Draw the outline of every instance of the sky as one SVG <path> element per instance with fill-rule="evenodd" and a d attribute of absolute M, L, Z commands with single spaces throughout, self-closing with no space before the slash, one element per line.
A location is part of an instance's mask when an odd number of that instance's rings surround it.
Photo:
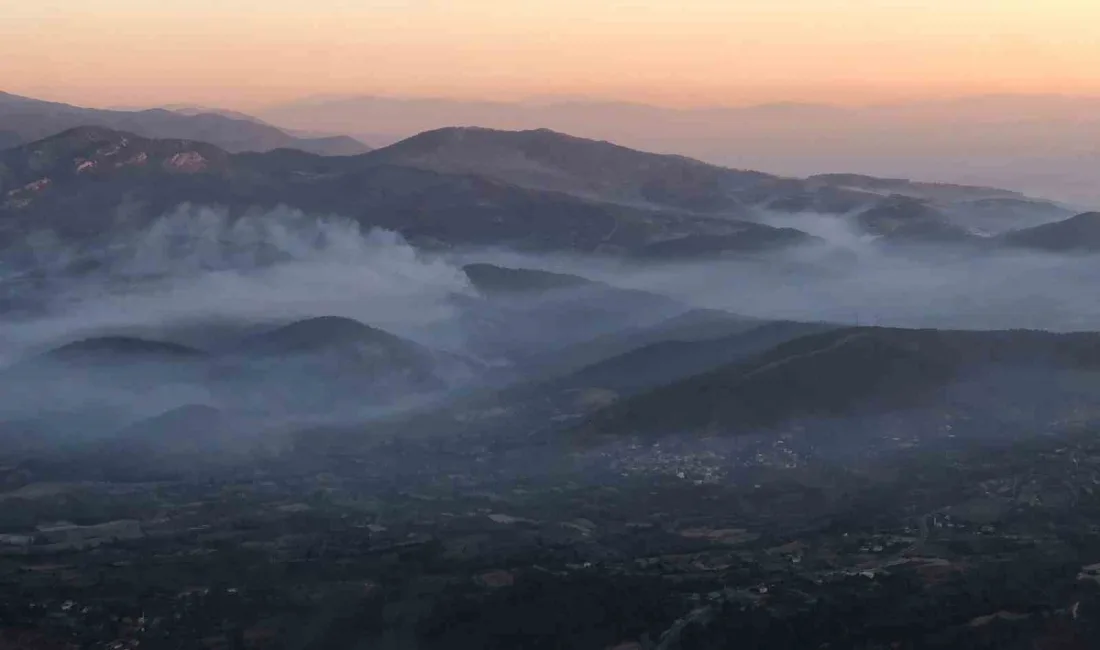
<path fill-rule="evenodd" d="M 525 97 L 565 95 L 677 105 L 731 105 L 779 101 L 800 101 L 851 104 L 994 93 L 1100 94 L 1100 2 L 1089 0 L 438 0 L 0 0 L 0 91 L 91 106 L 144 106 L 179 102 L 247 109 L 319 94 L 367 94 L 512 100 Z"/>

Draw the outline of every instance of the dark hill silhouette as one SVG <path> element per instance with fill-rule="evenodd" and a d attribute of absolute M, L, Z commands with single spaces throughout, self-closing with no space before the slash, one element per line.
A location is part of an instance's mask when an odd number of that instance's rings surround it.
<path fill-rule="evenodd" d="M 1100 251 L 1100 211 L 1080 214 L 1065 220 L 1007 233 L 1001 237 L 1004 242 L 1012 246 L 1055 252 L 1093 252 Z"/>
<path fill-rule="evenodd" d="M 459 356 L 434 350 L 349 318 L 326 316 L 297 321 L 247 338 L 220 358 L 217 373 L 230 391 L 241 390 L 255 398 L 278 401 L 285 406 L 293 402 L 314 410 L 328 404 L 352 402 L 375 403 L 421 393 L 438 391 L 466 381 L 480 371 L 478 364 Z"/>
<path fill-rule="evenodd" d="M 419 346 L 387 332 L 364 324 L 353 319 L 333 316 L 322 316 L 299 321 L 256 335 L 244 340 L 236 349 L 237 354 L 258 355 L 283 355 L 314 352 L 332 348 L 360 345 L 380 345 L 392 350 L 413 353 L 422 351 Z"/>
<path fill-rule="evenodd" d="M 642 256 L 660 259 L 681 259 L 702 258 L 732 254 L 747 254 L 774 251 L 819 241 L 819 239 L 794 228 L 777 228 L 745 222 L 737 233 L 718 235 L 691 235 L 663 240 L 648 244 L 641 251 Z"/>
<path fill-rule="evenodd" d="M 958 201 L 945 206 L 941 209 L 949 216 L 951 223 L 969 228 L 974 231 L 992 235 L 997 235 L 1066 219 L 1076 214 L 1078 210 L 1052 202 L 1022 197 L 992 197 L 983 199 Z"/>
<path fill-rule="evenodd" d="M 464 272 L 477 290 L 486 293 L 537 292 L 586 286 L 594 286 L 594 282 L 583 277 L 539 270 L 503 267 L 485 263 L 476 263 L 463 266 Z"/>
<path fill-rule="evenodd" d="M 1035 371 L 1100 370 L 1100 334 L 1059 334 L 1031 331 L 978 332 L 873 328 L 845 328 L 792 340 L 744 362 L 735 363 L 634 397 L 594 415 L 584 430 L 590 433 L 631 434 L 654 434 L 694 431 L 734 434 L 776 427 L 784 422 L 805 418 L 832 418 L 926 406 L 937 403 L 947 385 L 1020 369 Z M 1001 395 L 1001 406 L 1014 399 L 1040 399 L 1043 395 Z"/>
<path fill-rule="evenodd" d="M 555 349 L 545 356 L 533 358 L 530 364 L 545 376 L 559 376 L 569 374 L 645 347 L 671 341 L 687 342 L 711 340 L 734 336 L 761 326 L 760 321 L 718 310 L 700 309 L 691 309 L 649 325 L 637 323 L 630 327 L 580 342 L 562 349 Z"/>
<path fill-rule="evenodd" d="M 892 195 L 878 204 L 858 214 L 857 219 L 859 223 L 868 233 L 880 236 L 889 241 L 943 243 L 971 241 L 975 238 L 964 228 L 950 223 L 948 216 L 924 200 L 901 195 Z"/>
<path fill-rule="evenodd" d="M 558 354 L 564 361 L 556 367 L 547 364 L 526 375 L 518 382 L 501 389 L 484 391 L 440 408 L 381 425 L 381 430 L 433 431 L 442 428 L 452 432 L 493 430 L 510 435 L 514 432 L 546 431 L 617 401 L 763 352 L 791 339 L 836 328 L 827 324 L 789 322 L 751 323 L 732 316 L 698 312 L 667 320 L 663 326 L 640 329 L 622 336 L 607 336 L 603 346 L 582 344 L 583 352 L 567 347 Z M 624 346 L 624 352 L 613 351 L 614 342 Z M 584 358 L 596 360 L 577 368 Z"/>
<path fill-rule="evenodd" d="M 507 360 L 525 367 L 530 363 L 542 364 L 547 356 L 570 345 L 638 327 L 644 327 L 689 310 L 685 305 L 664 296 L 644 291 L 621 288 L 575 276 L 528 269 L 519 269 L 483 264 L 466 269 L 479 296 L 456 296 L 453 301 L 465 332 L 469 332 L 467 343 L 474 353 L 486 359 Z"/>
<path fill-rule="evenodd" d="M 18 422 L 25 431 L 33 432 L 34 444 L 48 444 L 63 440 L 84 444 L 118 428 L 133 418 L 132 408 L 140 412 L 167 406 L 200 385 L 207 373 L 211 359 L 204 351 L 175 343 L 124 336 L 100 336 L 71 342 L 40 354 L 25 357 L 0 370 L 0 423 Z"/>
<path fill-rule="evenodd" d="M 756 325 L 734 334 L 700 340 L 677 340 L 672 338 L 646 344 L 598 361 L 577 370 L 559 373 L 547 379 L 529 381 L 502 391 L 484 402 L 470 406 L 473 413 L 498 406 L 511 412 L 511 424 L 519 429 L 544 426 L 545 421 L 566 416 L 575 416 L 607 402 L 617 401 L 656 387 L 669 384 L 763 352 L 791 339 L 835 328 L 824 324 L 788 322 L 776 322 Z M 564 355 L 573 356 L 567 348 Z"/>
<path fill-rule="evenodd" d="M 89 363 L 166 362 L 183 360 L 190 361 L 204 358 L 205 354 L 199 350 L 176 343 L 119 336 L 105 336 L 76 341 L 59 347 L 47 352 L 38 358 L 63 363 Z"/>
<path fill-rule="evenodd" d="M 559 390 L 590 388 L 604 388 L 627 394 L 701 373 L 707 370 L 764 352 L 790 340 L 823 331 L 833 330 L 835 326 L 824 324 L 778 321 L 759 325 L 738 333 L 713 339 L 697 340 L 667 340 L 647 345 L 599 362 L 550 382 L 551 386 Z"/>

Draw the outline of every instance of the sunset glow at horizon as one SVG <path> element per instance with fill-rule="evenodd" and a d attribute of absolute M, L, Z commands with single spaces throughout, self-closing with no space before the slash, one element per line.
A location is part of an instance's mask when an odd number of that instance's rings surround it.
<path fill-rule="evenodd" d="M 91 106 L 150 105 L 183 102 L 242 109 L 319 94 L 367 94 L 507 100 L 535 96 L 572 95 L 673 105 L 724 105 L 780 101 L 802 101 L 846 104 L 996 93 L 1100 94 L 1100 47 L 1094 34 L 1100 21 L 1100 3 L 1077 0 L 894 0 L 689 0 L 658 2 L 567 0 L 267 0 L 166 0 L 38 0 L 5 6 L 0 24 L 0 91 Z"/>

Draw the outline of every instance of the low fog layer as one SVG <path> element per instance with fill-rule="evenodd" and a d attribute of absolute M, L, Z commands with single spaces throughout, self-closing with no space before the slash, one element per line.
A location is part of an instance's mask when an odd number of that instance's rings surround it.
<path fill-rule="evenodd" d="M 186 429 L 196 417 L 216 450 L 226 440 L 275 439 L 310 426 L 357 423 L 429 406 L 470 391 L 498 387 L 624 355 L 579 377 L 627 373 L 653 385 L 675 378 L 630 365 L 671 353 L 683 375 L 707 369 L 708 359 L 735 358 L 751 349 L 695 353 L 697 358 L 657 349 L 631 357 L 625 353 L 689 333 L 705 338 L 740 332 L 759 320 L 789 320 L 918 328 L 1100 330 L 1100 309 L 1091 298 L 1100 276 L 1094 257 L 927 246 L 897 246 L 861 234 L 848 216 L 762 215 L 761 219 L 813 233 L 818 242 L 798 248 L 709 261 L 652 263 L 587 255 L 535 255 L 496 248 L 422 252 L 387 230 L 363 231 L 339 216 L 317 216 L 284 209 L 232 219 L 218 208 L 183 206 L 144 229 L 76 247 L 62 247 L 46 232 L 30 237 L 31 246 L 2 260 L 6 326 L 2 330 L 0 420 L 7 436 L 31 447 L 56 441 L 142 439 L 142 431 Z M 574 275 L 539 279 L 551 289 L 515 290 L 477 285 L 494 277 L 464 271 L 473 262 Z M 568 380 L 562 384 L 566 400 L 597 407 L 615 396 L 591 391 L 570 397 Z M 428 427 L 416 433 L 450 434 L 450 429 Z M 762 336 L 773 344 L 796 334 Z M 558 414 L 551 410 L 539 418 L 548 423 Z"/>
<path fill-rule="evenodd" d="M 1094 256 L 1067 256 L 1016 250 L 984 251 L 932 245 L 888 246 L 859 231 L 849 216 L 811 214 L 772 214 L 763 218 L 768 224 L 797 228 L 823 239 L 825 243 L 758 257 L 642 266 L 628 261 L 570 256 L 529 256 L 507 251 L 480 252 L 471 256 L 509 266 L 523 266 L 576 274 L 624 287 L 647 290 L 674 297 L 695 307 L 719 309 L 754 318 L 833 322 L 847 324 L 965 329 L 1005 329 L 1024 328 L 1062 331 L 1100 329 L 1100 307 L 1088 296 L 1100 275 Z"/>
<path fill-rule="evenodd" d="M 767 223 L 798 228 L 826 242 L 784 252 L 715 261 L 650 264 L 594 256 L 526 254 L 503 250 L 467 250 L 435 255 L 418 251 L 390 231 L 361 231 L 355 223 L 335 216 L 311 216 L 292 210 L 256 213 L 232 221 L 218 208 L 186 206 L 154 222 L 150 228 L 79 250 L 57 246 L 43 233 L 31 270 L 24 256 L 0 281 L 11 307 L 3 333 L 2 360 L 9 363 L 23 354 L 95 335 L 127 332 L 190 339 L 206 326 L 274 324 L 318 316 L 344 316 L 431 345 L 461 351 L 461 336 L 447 326 L 457 322 L 454 296 L 476 294 L 461 266 L 486 261 L 512 267 L 544 269 L 665 295 L 691 307 L 713 308 L 758 318 L 889 325 L 900 327 L 1091 329 L 1100 328 L 1100 307 L 1090 298 L 1100 274 L 1094 258 L 1017 251 L 985 252 L 929 246 L 889 247 L 858 231 L 848 217 L 814 214 L 766 216 Z"/>

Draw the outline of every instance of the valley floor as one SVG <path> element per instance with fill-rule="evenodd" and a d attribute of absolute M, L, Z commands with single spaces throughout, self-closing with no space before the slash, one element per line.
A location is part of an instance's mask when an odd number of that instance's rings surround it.
<path fill-rule="evenodd" d="M 994 447 L 936 445 L 839 464 L 800 454 L 793 439 L 723 455 L 696 445 L 642 445 L 573 456 L 570 474 L 548 471 L 526 477 L 515 470 L 517 458 L 472 448 L 455 474 L 429 467 L 397 477 L 392 470 L 411 454 L 431 459 L 432 449 L 403 446 L 315 459 L 326 471 L 273 463 L 245 477 L 134 484 L 44 482 L 27 468 L 6 468 L 0 510 L 0 648 L 661 648 L 1096 648 L 1100 636 L 1100 436 L 1084 430 Z"/>

